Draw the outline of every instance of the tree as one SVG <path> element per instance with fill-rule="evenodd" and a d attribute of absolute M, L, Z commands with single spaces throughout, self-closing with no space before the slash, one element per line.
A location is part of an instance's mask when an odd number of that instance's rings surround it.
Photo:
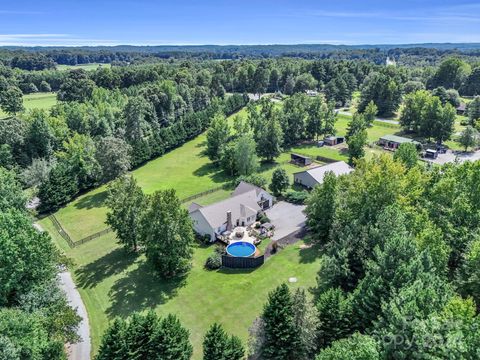
<path fill-rule="evenodd" d="M 317 329 L 317 348 L 322 349 L 329 346 L 335 341 L 349 335 L 352 331 L 351 318 L 353 314 L 353 311 L 351 303 L 341 289 L 335 288 L 331 288 L 319 294 L 316 304 L 319 322 Z"/>
<path fill-rule="evenodd" d="M 363 115 L 367 126 L 369 127 L 372 126 L 373 122 L 374 121 L 378 111 L 377 107 L 373 101 L 370 101 L 366 108 L 365 109 L 362 115 Z"/>
<path fill-rule="evenodd" d="M 309 73 L 304 73 L 302 74 L 297 76 L 295 80 L 295 86 L 294 91 L 297 92 L 304 92 L 307 90 L 312 90 L 316 89 L 317 85 L 317 82 L 313 76 Z"/>
<path fill-rule="evenodd" d="M 68 165 L 63 162 L 58 162 L 51 170 L 47 180 L 40 185 L 38 195 L 40 202 L 39 210 L 42 212 L 52 211 L 57 209 L 71 200 L 78 192 L 78 179 L 72 172 Z"/>
<path fill-rule="evenodd" d="M 347 130 L 346 140 L 348 147 L 349 159 L 349 163 L 352 164 L 357 160 L 361 159 L 365 155 L 364 148 L 367 143 L 368 135 L 366 128 L 366 124 L 363 115 L 355 114 L 349 124 Z"/>
<path fill-rule="evenodd" d="M 430 94 L 424 90 L 420 90 L 415 92 L 410 93 L 405 96 L 404 104 L 403 108 L 401 112 L 399 121 L 401 126 L 407 131 L 419 132 L 420 127 L 424 120 L 424 111 L 425 107 L 430 98 Z"/>
<path fill-rule="evenodd" d="M 101 170 L 101 179 L 105 182 L 112 180 L 126 173 L 130 168 L 131 164 L 130 159 L 131 147 L 123 139 L 112 137 L 99 138 L 101 139 L 96 144 L 96 149 L 95 156 Z"/>
<path fill-rule="evenodd" d="M 107 329 L 103 335 L 96 359 L 97 360 L 128 360 L 126 350 L 127 347 L 125 339 L 125 334 L 127 326 L 126 322 L 117 318 L 113 322 Z"/>
<path fill-rule="evenodd" d="M 5 92 L 0 93 L 0 108 L 8 114 L 13 115 L 13 116 L 20 112 L 24 110 L 23 101 L 23 93 L 18 87 L 14 86 L 9 86 Z"/>
<path fill-rule="evenodd" d="M 264 359 L 296 359 L 296 352 L 299 346 L 298 331 L 295 325 L 294 312 L 294 303 L 289 289 L 286 284 L 282 284 L 270 293 L 266 304 L 265 304 L 262 317 L 264 322 L 265 336 L 265 340 L 263 345 L 262 354 Z"/>
<path fill-rule="evenodd" d="M 156 360 L 190 360 L 193 352 L 193 348 L 189 340 L 189 331 L 182 326 L 177 316 L 170 314 L 161 320 L 159 326 L 153 335 L 153 342 L 155 345 L 152 358 Z"/>
<path fill-rule="evenodd" d="M 418 161 L 418 152 L 415 144 L 411 143 L 404 143 L 399 146 L 399 148 L 395 151 L 394 155 L 394 159 L 403 163 L 408 169 L 412 168 L 417 165 Z"/>
<path fill-rule="evenodd" d="M 401 89 L 397 81 L 397 79 L 388 74 L 374 72 L 367 76 L 362 86 L 361 98 L 358 107 L 358 112 L 363 113 L 372 100 L 378 108 L 378 116 L 392 116 L 399 107 L 401 100 Z"/>
<path fill-rule="evenodd" d="M 256 153 L 256 144 L 253 138 L 250 134 L 246 134 L 241 136 L 236 140 L 235 145 L 235 159 L 236 173 L 240 175 L 251 175 L 257 170 L 258 166 L 258 159 Z"/>
<path fill-rule="evenodd" d="M 218 113 L 214 116 L 212 120 L 209 128 L 206 135 L 207 139 L 207 146 L 206 153 L 210 160 L 214 161 L 219 160 L 222 148 L 227 142 L 230 134 L 230 129 L 227 120 L 223 114 Z"/>
<path fill-rule="evenodd" d="M 467 111 L 470 123 L 474 127 L 476 123 L 480 118 L 480 96 L 476 96 L 468 105 L 468 111 Z"/>
<path fill-rule="evenodd" d="M 192 246 L 194 239 L 194 235 L 192 223 L 187 210 L 183 208 L 174 190 L 166 190 L 164 191 L 158 191 L 150 197 L 148 207 L 142 217 L 141 236 L 142 241 L 145 245 L 145 251 L 147 259 L 155 268 L 163 278 L 169 278 L 182 273 L 189 269 L 190 265 L 190 261 L 193 253 Z"/>
<path fill-rule="evenodd" d="M 15 178 L 15 175 L 13 171 L 9 171 L 1 167 L 0 168 L 0 213 L 5 212 L 9 209 L 13 208 L 19 211 L 25 211 L 25 207 L 27 199 L 21 187 Z"/>
<path fill-rule="evenodd" d="M 276 169 L 275 169 L 272 175 L 272 179 L 269 187 L 273 194 L 277 196 L 281 195 L 283 192 L 287 190 L 290 184 L 288 175 L 284 168 L 278 168 Z"/>
<path fill-rule="evenodd" d="M 473 148 L 477 146 L 479 141 L 479 134 L 477 130 L 471 126 L 467 126 L 461 133 L 458 139 L 458 141 L 464 148 L 466 153 L 469 147 Z"/>
<path fill-rule="evenodd" d="M 51 87 L 49 83 L 43 80 L 42 80 L 40 84 L 39 89 L 42 92 L 50 92 L 52 91 Z"/>
<path fill-rule="evenodd" d="M 298 307 L 295 312 L 294 319 L 295 326 L 298 330 L 297 336 L 299 342 L 299 346 L 296 352 L 296 358 L 300 360 L 306 360 L 314 357 L 317 347 L 316 341 L 319 322 L 318 313 L 316 308 L 308 298 L 304 289 L 297 289 L 293 296 L 293 303 L 298 305 Z"/>
<path fill-rule="evenodd" d="M 307 207 L 305 211 L 307 215 L 307 223 L 310 230 L 314 236 L 314 240 L 322 243 L 326 243 L 333 225 L 337 205 L 338 187 L 338 180 L 333 172 L 327 172 L 324 177 L 322 184 L 314 188 L 310 197 L 307 202 Z"/>
<path fill-rule="evenodd" d="M 331 347 L 323 350 L 317 355 L 316 360 L 342 360 L 346 359 L 365 360 L 379 360 L 382 358 L 379 351 L 379 347 L 374 338 L 370 336 L 357 333 L 351 336 L 351 337 L 339 340 L 333 343 Z"/>
<path fill-rule="evenodd" d="M 468 96 L 473 96 L 480 95 L 480 66 L 476 66 L 472 71 L 471 73 L 466 79 L 463 86 L 462 85 L 461 92 L 462 94 Z"/>
<path fill-rule="evenodd" d="M 281 154 L 283 141 L 283 133 L 279 119 L 281 115 L 279 110 L 274 110 L 271 117 L 265 120 L 259 130 L 255 135 L 255 139 L 257 143 L 257 155 L 271 162 L 275 158 Z"/>
<path fill-rule="evenodd" d="M 109 185 L 108 190 L 108 195 L 106 203 L 108 210 L 106 224 L 110 226 L 115 232 L 118 240 L 129 250 L 137 251 L 139 246 L 142 241 L 141 234 L 141 221 L 146 205 L 146 198 L 136 181 L 133 177 L 124 176 Z"/>
<path fill-rule="evenodd" d="M 46 283 L 53 280 L 56 274 L 56 256 L 57 252 L 50 238 L 47 233 L 39 233 L 32 225 L 28 217 L 23 213 L 18 210 L 12 209 L 0 212 L 0 242 L 2 245 L 0 248 L 0 262 L 2 265 L 2 270 L 0 273 L 0 306 L 11 306 L 17 304 L 21 296 L 29 292 L 37 285 Z"/>
<path fill-rule="evenodd" d="M 459 270 L 458 279 L 457 281 L 460 292 L 464 297 L 472 297 L 477 305 L 477 308 L 480 308 L 480 240 L 475 239 L 470 245 L 465 257 L 465 261 L 464 262 Z"/>
<path fill-rule="evenodd" d="M 63 145 L 63 150 L 57 153 L 57 158 L 68 166 L 71 172 L 75 174 L 78 180 L 78 185 L 80 190 L 86 189 L 91 187 L 96 183 L 100 171 L 98 163 L 95 157 L 96 150 L 95 145 L 90 136 L 78 134 L 75 134 L 66 141 Z"/>
<path fill-rule="evenodd" d="M 87 71 L 80 69 L 70 70 L 65 81 L 61 85 L 57 96 L 60 101 L 73 101 L 84 102 L 91 98 L 93 92 L 96 85 L 89 77 Z"/>
<path fill-rule="evenodd" d="M 437 69 L 437 71 L 429 82 L 432 87 L 437 87 L 442 86 L 448 89 L 459 89 L 462 84 L 471 71 L 471 67 L 461 59 L 453 57 L 451 57 L 444 60 Z"/>
<path fill-rule="evenodd" d="M 309 139 L 316 139 L 324 132 L 324 128 L 325 118 L 328 112 L 328 106 L 325 101 L 323 97 L 319 96 L 315 96 L 312 100 L 309 106 L 308 111 L 308 116 L 306 124 L 306 131 Z"/>
<path fill-rule="evenodd" d="M 55 140 L 52 129 L 48 122 L 48 118 L 46 112 L 41 110 L 34 110 L 30 115 L 31 120 L 26 137 L 27 150 L 31 158 L 48 158 L 52 155 Z"/>
<path fill-rule="evenodd" d="M 305 138 L 305 131 L 306 121 L 308 117 L 307 107 L 308 103 L 308 98 L 306 94 L 300 93 L 296 93 L 285 100 L 283 108 L 284 114 L 282 124 L 285 144 L 290 145 L 294 144 L 300 140 Z"/>
<path fill-rule="evenodd" d="M 221 325 L 215 322 L 209 329 L 205 335 L 203 343 L 203 360 L 239 360 L 243 359 L 245 351 L 239 338 L 235 336 L 228 336 Z"/>

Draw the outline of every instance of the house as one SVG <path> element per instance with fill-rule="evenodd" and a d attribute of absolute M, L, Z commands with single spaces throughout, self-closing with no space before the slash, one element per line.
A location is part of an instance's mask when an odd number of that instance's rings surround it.
<path fill-rule="evenodd" d="M 456 109 L 457 115 L 461 115 L 461 116 L 465 115 L 466 111 L 466 104 L 463 103 L 459 105 Z"/>
<path fill-rule="evenodd" d="M 418 146 L 420 143 L 412 139 L 398 136 L 394 135 L 385 135 L 379 139 L 378 144 L 383 147 L 392 150 L 396 150 L 401 144 L 406 143 L 412 143 Z"/>
<path fill-rule="evenodd" d="M 217 237 L 226 231 L 230 231 L 237 226 L 248 226 L 253 224 L 256 220 L 258 213 L 262 210 L 270 208 L 273 204 L 273 196 L 263 189 L 251 184 L 242 181 L 237 187 L 228 199 L 206 206 L 202 206 L 193 202 L 188 209 L 193 223 L 194 229 L 197 233 L 204 236 L 209 234 L 211 241 L 215 241 Z"/>
<path fill-rule="evenodd" d="M 301 155 L 292 153 L 291 156 L 291 162 L 301 166 L 307 166 L 311 164 L 312 162 L 311 158 L 306 156 Z"/>
<path fill-rule="evenodd" d="M 325 175 L 328 172 L 333 172 L 337 176 L 348 174 L 354 170 L 347 164 L 343 161 L 339 161 L 334 163 L 310 169 L 305 171 L 294 173 L 294 183 L 299 184 L 310 189 L 322 183 Z"/>
<path fill-rule="evenodd" d="M 314 90 L 306 90 L 306 92 L 307 96 L 314 97 L 318 95 L 318 92 Z"/>
<path fill-rule="evenodd" d="M 324 144 L 329 146 L 333 146 L 344 142 L 344 137 L 331 136 L 324 138 Z"/>

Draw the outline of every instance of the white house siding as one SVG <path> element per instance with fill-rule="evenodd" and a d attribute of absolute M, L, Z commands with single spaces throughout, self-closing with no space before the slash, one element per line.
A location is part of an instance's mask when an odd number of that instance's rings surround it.
<path fill-rule="evenodd" d="M 259 194 L 257 198 L 257 201 L 259 201 L 263 198 L 262 197 L 265 199 L 268 199 L 269 203 L 269 209 L 272 205 L 273 207 L 273 201 L 274 197 L 266 191 L 262 190 Z"/>
<path fill-rule="evenodd" d="M 312 188 L 317 185 L 318 185 L 318 182 L 309 174 L 305 170 L 305 172 L 294 173 L 294 183 L 302 185 L 308 188 Z"/>
<path fill-rule="evenodd" d="M 189 214 L 192 220 L 194 229 L 197 233 L 203 236 L 206 235 L 210 235 L 212 241 L 216 240 L 215 239 L 215 231 L 205 219 L 203 215 L 198 211 L 195 211 Z"/>

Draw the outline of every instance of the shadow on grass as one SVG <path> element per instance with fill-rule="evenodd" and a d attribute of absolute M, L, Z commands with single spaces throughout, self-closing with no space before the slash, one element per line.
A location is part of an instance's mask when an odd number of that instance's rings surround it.
<path fill-rule="evenodd" d="M 224 274 L 248 274 L 253 272 L 259 268 L 255 268 L 239 269 L 235 269 L 223 267 L 216 271 L 219 273 Z"/>
<path fill-rule="evenodd" d="M 124 317 L 130 316 L 132 312 L 155 308 L 157 306 L 165 303 L 176 295 L 179 288 L 185 285 L 187 275 L 180 276 L 172 279 L 167 280 L 161 279 L 148 262 L 141 262 L 138 266 L 125 274 L 125 276 L 115 282 L 109 293 L 111 304 L 106 313 L 109 318 L 113 318 L 117 316 Z"/>
<path fill-rule="evenodd" d="M 315 262 L 318 258 L 322 256 L 322 252 L 321 247 L 317 245 L 312 245 L 314 246 L 311 246 L 300 249 L 299 253 L 300 257 L 300 263 L 304 264 L 311 263 Z"/>
<path fill-rule="evenodd" d="M 208 163 L 201 166 L 193 171 L 193 175 L 200 177 L 207 176 L 211 178 L 213 182 L 218 183 L 224 183 L 232 179 L 231 177 L 227 175 L 224 171 L 212 163 Z"/>
<path fill-rule="evenodd" d="M 139 254 L 126 252 L 123 248 L 118 248 L 94 261 L 76 270 L 75 273 L 78 285 L 83 288 L 92 288 L 105 279 L 118 274 L 126 270 L 137 258 Z"/>
<path fill-rule="evenodd" d="M 81 198 L 76 202 L 74 206 L 78 209 L 87 209 L 98 208 L 103 206 L 107 198 L 108 194 L 106 190 L 103 191 L 92 195 L 87 195 Z"/>

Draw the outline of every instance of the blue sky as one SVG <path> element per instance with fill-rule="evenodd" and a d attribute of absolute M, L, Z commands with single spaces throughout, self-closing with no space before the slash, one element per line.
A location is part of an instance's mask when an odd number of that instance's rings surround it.
<path fill-rule="evenodd" d="M 480 1 L 456 0 L 382 0 L 228 0 L 156 0 L 28 0 L 1 0 L 0 5 L 0 45 L 107 45 L 130 44 L 145 45 L 168 44 L 287 44 L 310 43 L 348 44 L 388 44 L 434 42 L 480 42 Z"/>

